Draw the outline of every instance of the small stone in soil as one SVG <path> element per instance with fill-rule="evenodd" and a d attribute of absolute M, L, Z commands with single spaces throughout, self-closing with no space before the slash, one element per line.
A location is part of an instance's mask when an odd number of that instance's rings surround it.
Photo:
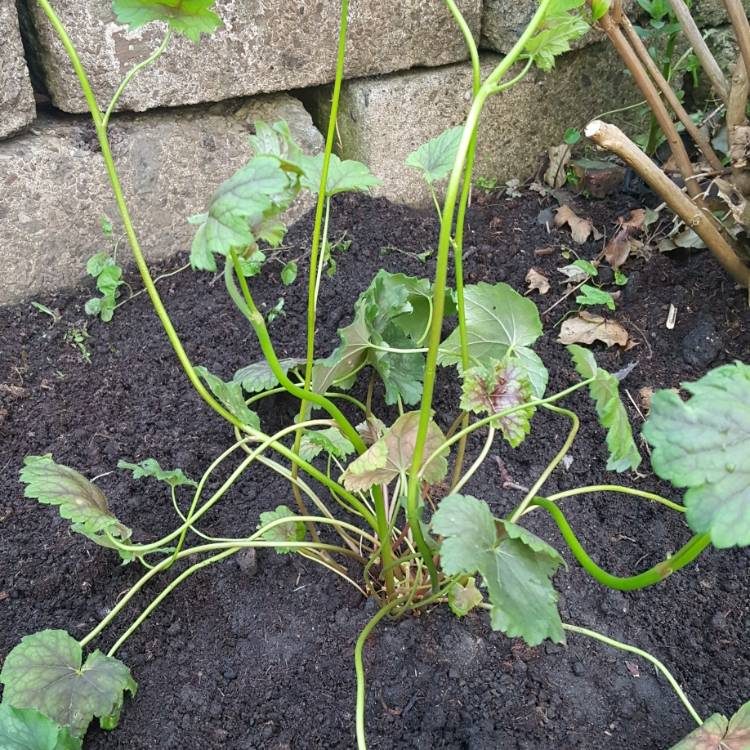
<path fill-rule="evenodd" d="M 235 559 L 239 568 L 247 577 L 251 577 L 255 575 L 258 569 L 256 551 L 254 548 L 247 548 L 237 552 Z"/>
<path fill-rule="evenodd" d="M 722 342 L 714 323 L 709 318 L 701 318 L 684 338 L 682 344 L 682 356 L 686 363 L 697 369 L 703 369 L 709 366 L 716 358 L 721 350 Z"/>

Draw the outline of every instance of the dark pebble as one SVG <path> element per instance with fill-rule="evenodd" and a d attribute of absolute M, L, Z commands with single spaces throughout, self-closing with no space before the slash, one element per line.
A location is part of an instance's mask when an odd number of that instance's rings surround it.
<path fill-rule="evenodd" d="M 722 344 L 719 334 L 713 322 L 707 318 L 701 318 L 684 338 L 682 344 L 682 355 L 685 362 L 689 365 L 699 370 L 707 368 L 716 358 L 721 350 Z"/>

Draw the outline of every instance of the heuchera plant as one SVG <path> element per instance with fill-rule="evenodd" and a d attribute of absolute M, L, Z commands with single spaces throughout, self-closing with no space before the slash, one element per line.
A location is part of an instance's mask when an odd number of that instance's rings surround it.
<path fill-rule="evenodd" d="M 257 124 L 251 160 L 218 188 L 205 212 L 190 219 L 197 227 L 191 253 L 193 268 L 222 272 L 227 291 L 256 334 L 264 359 L 242 368 L 228 381 L 189 360 L 149 274 L 130 218 L 108 142 L 107 125 L 122 91 L 136 73 L 163 53 L 173 32 L 197 41 L 221 25 L 208 0 L 114 0 L 116 17 L 133 28 L 152 21 L 165 21 L 168 31 L 157 50 L 128 74 L 104 112 L 99 108 L 75 49 L 48 0 L 37 0 L 66 48 L 88 102 L 125 231 L 150 299 L 180 362 L 197 393 L 234 428 L 235 439 L 196 482 L 179 469 L 165 469 L 154 459 L 117 466 L 166 484 L 180 525 L 155 541 L 134 541 L 131 529 L 117 519 L 100 489 L 76 470 L 56 463 L 51 455 L 27 456 L 21 474 L 27 497 L 55 506 L 76 532 L 147 570 L 92 631 L 78 640 L 63 630 L 47 630 L 26 636 L 6 657 L 0 676 L 4 689 L 0 713 L 0 746 L 30 750 L 80 749 L 87 727 L 95 717 L 106 730 L 116 727 L 126 692 L 135 695 L 136 681 L 115 654 L 156 608 L 187 577 L 248 547 L 270 547 L 282 554 L 298 554 L 342 577 L 380 607 L 362 631 L 355 648 L 357 745 L 365 749 L 365 684 L 362 654 L 368 634 L 385 617 L 399 618 L 425 607 L 447 604 L 458 617 L 476 608 L 487 610 L 492 628 L 534 646 L 546 639 L 563 643 L 568 633 L 585 635 L 647 659 L 664 674 L 699 727 L 676 748 L 745 748 L 750 730 L 750 703 L 729 720 L 716 714 L 703 723 L 666 667 L 649 653 L 561 619 L 552 579 L 564 563 L 558 551 L 523 526 L 525 515 L 539 509 L 551 516 L 577 561 L 602 585 L 626 591 L 653 585 L 691 562 L 709 545 L 721 548 L 750 545 L 750 477 L 746 453 L 750 434 L 750 367 L 740 363 L 720 367 L 686 388 L 688 400 L 670 391 L 656 393 L 644 434 L 652 446 L 656 474 L 685 489 L 684 506 L 650 492 L 617 485 L 584 486 L 544 496 L 544 484 L 571 448 L 579 427 L 578 415 L 560 404 L 573 392 L 588 388 L 606 435 L 610 471 L 636 470 L 641 460 L 618 390 L 618 377 L 601 369 L 588 349 L 568 347 L 580 380 L 555 393 L 547 393 L 548 372 L 533 347 L 543 330 L 536 306 L 505 283 L 464 286 L 462 267 L 463 228 L 472 177 L 478 120 L 487 99 L 522 79 L 534 65 L 545 70 L 589 27 L 579 12 L 584 0 L 544 0 L 515 46 L 483 82 L 475 41 L 453 0 L 445 0 L 466 39 L 473 68 L 473 100 L 464 126 L 447 131 L 410 155 L 406 163 L 422 172 L 432 192 L 441 224 L 435 277 L 431 280 L 380 271 L 356 302 L 351 323 L 339 330 L 339 344 L 328 357 L 316 357 L 315 329 L 332 200 L 341 192 L 367 189 L 378 182 L 364 165 L 331 155 L 343 68 L 349 2 L 343 0 L 336 74 L 325 151 L 314 157 L 301 153 L 285 123 Z M 587 554 L 559 506 L 563 499 L 606 491 L 651 501 L 684 515 L 695 535 L 671 557 L 637 576 L 617 577 L 599 567 Z M 279 217 L 304 189 L 318 194 L 308 276 L 307 347 L 297 358 L 279 359 L 251 290 L 251 278 L 261 271 L 265 258 L 261 246 L 279 246 L 286 230 Z M 486 501 L 461 492 L 499 439 L 519 448 L 542 409 L 569 422 L 567 439 L 510 515 L 496 519 Z M 288 479 L 293 500 L 260 514 L 258 527 L 232 538 L 213 538 L 198 525 L 244 473 L 260 463 Z M 87 649 L 153 579 L 160 579 L 186 561 L 105 654 Z M 299 400 L 299 418 L 274 434 L 264 432 L 254 404 L 281 391 Z M 433 414 L 432 403 L 438 371 L 460 379 L 462 395 L 452 424 Z M 389 426 L 381 420 L 374 396 L 378 379 L 383 384 L 385 404 L 398 406 L 399 417 Z M 467 435 L 485 430 L 484 446 L 468 469 L 464 461 Z M 364 403 L 347 392 L 363 372 L 369 381 Z M 217 491 L 205 491 L 216 470 L 234 467 Z M 452 255 L 457 288 L 449 290 L 445 280 Z M 455 329 L 444 339 L 443 322 L 455 315 Z M 180 505 L 183 491 L 193 495 L 186 513 Z M 326 489 L 327 497 L 308 483 L 310 478 Z"/>

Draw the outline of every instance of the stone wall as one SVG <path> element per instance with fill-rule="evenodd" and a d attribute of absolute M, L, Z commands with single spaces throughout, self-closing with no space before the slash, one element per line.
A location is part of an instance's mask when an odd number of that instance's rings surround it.
<path fill-rule="evenodd" d="M 254 119 L 287 119 L 304 148 L 311 154 L 321 149 L 335 64 L 339 0 L 215 0 L 224 28 L 198 45 L 176 38 L 155 65 L 138 75 L 126 91 L 111 122 L 112 144 L 147 258 L 165 257 L 188 247 L 193 231 L 185 218 L 204 207 L 215 187 L 247 159 Z M 83 275 L 87 258 L 102 247 L 99 216 L 117 217 L 83 98 L 64 51 L 35 0 L 0 0 L 0 260 L 5 271 L 0 303 L 15 301 L 73 283 Z M 341 155 L 365 161 L 384 182 L 378 193 L 394 200 L 425 206 L 428 193 L 402 163 L 408 152 L 466 116 L 471 74 L 463 39 L 442 0 L 358 0 L 351 5 L 346 69 L 339 125 Z M 580 126 L 597 114 L 637 99 L 617 57 L 594 33 L 561 59 L 552 74 L 533 73 L 519 86 L 491 102 L 482 119 L 477 175 L 500 180 L 528 177 L 536 171 L 546 148 L 559 142 L 566 127 Z M 80 54 L 102 107 L 127 71 L 156 48 L 164 30 L 155 23 L 131 33 L 115 21 L 109 0 L 51 0 Z M 537 0 L 457 0 L 476 39 L 481 40 L 485 72 L 507 50 L 537 5 Z M 703 25 L 726 24 L 720 0 L 694 0 Z M 310 205 L 300 203 L 293 218 Z"/>

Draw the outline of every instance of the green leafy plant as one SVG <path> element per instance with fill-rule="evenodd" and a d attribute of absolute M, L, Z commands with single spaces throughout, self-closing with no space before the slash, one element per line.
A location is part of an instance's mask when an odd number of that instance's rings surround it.
<path fill-rule="evenodd" d="M 536 305 L 504 283 L 463 285 L 463 235 L 481 111 L 487 99 L 522 79 L 534 64 L 546 70 L 587 26 L 579 12 L 584 0 L 544 0 L 518 42 L 483 82 L 476 45 L 454 1 L 446 0 L 465 38 L 473 65 L 473 100 L 464 126 L 445 133 L 408 157 L 432 189 L 441 225 L 433 280 L 380 271 L 355 303 L 351 322 L 339 329 L 339 344 L 321 358 L 315 336 L 332 198 L 344 191 L 366 190 L 378 183 L 364 165 L 332 156 L 348 19 L 348 1 L 343 0 L 335 81 L 325 151 L 314 158 L 301 153 L 285 123 L 257 123 L 251 160 L 217 189 L 205 212 L 190 219 L 197 227 L 191 253 L 193 267 L 222 273 L 228 294 L 255 333 L 264 359 L 241 368 L 229 381 L 190 361 L 149 273 L 125 204 L 107 136 L 108 116 L 126 84 L 145 63 L 134 66 L 104 113 L 97 107 L 76 51 L 48 0 L 37 0 L 67 48 L 87 98 L 126 232 L 147 291 L 185 373 L 201 398 L 234 429 L 235 442 L 211 463 L 197 482 L 178 469 L 163 469 L 155 459 L 118 463 L 135 478 L 161 481 L 169 490 L 179 522 L 171 532 L 154 541 L 141 541 L 117 519 L 101 489 L 76 470 L 56 463 L 51 455 L 27 457 L 21 475 L 28 497 L 54 507 L 93 543 L 115 550 L 125 562 L 144 565 L 145 573 L 89 633 L 77 641 L 62 630 L 29 634 L 7 655 L 1 675 L 0 737 L 34 737 L 35 747 L 63 750 L 80 747 L 86 728 L 95 717 L 106 730 L 116 726 L 126 692 L 135 693 L 135 681 L 115 655 L 170 593 L 190 576 L 247 548 L 271 548 L 282 554 L 296 554 L 339 575 L 379 607 L 355 643 L 357 746 L 366 749 L 364 647 L 369 634 L 384 617 L 401 618 L 430 605 L 445 604 L 460 617 L 474 609 L 488 610 L 490 627 L 534 646 L 546 639 L 562 643 L 571 632 L 641 656 L 661 670 L 698 724 L 700 718 L 665 666 L 649 653 L 561 619 L 554 579 L 563 565 L 559 552 L 524 526 L 525 515 L 536 510 L 550 514 L 577 562 L 598 582 L 614 589 L 633 590 L 656 584 L 694 560 L 713 541 L 717 547 L 750 544 L 746 469 L 736 451 L 749 437 L 744 411 L 729 419 L 726 404 L 747 403 L 750 390 L 749 366 L 738 364 L 717 370 L 688 387 L 690 400 L 657 393 L 644 434 L 654 447 L 654 470 L 688 490 L 685 507 L 653 493 L 617 485 L 585 486 L 544 495 L 543 488 L 575 442 L 580 417 L 560 404 L 573 393 L 588 388 L 606 436 L 609 470 L 633 471 L 642 463 L 619 392 L 619 378 L 599 368 L 591 352 L 572 345 L 568 387 L 548 394 L 549 373 L 533 347 L 543 332 Z M 654 502 L 686 516 L 695 536 L 671 557 L 636 576 L 615 577 L 591 560 L 559 506 L 565 498 L 607 491 Z M 254 302 L 251 280 L 263 269 L 267 247 L 278 248 L 286 229 L 279 217 L 303 189 L 318 195 L 309 261 L 306 352 L 280 360 L 267 328 L 284 297 L 265 316 Z M 462 492 L 500 438 L 518 451 L 542 410 L 568 421 L 568 435 L 512 512 L 497 518 L 490 502 Z M 200 528 L 201 521 L 246 472 L 261 464 L 288 480 L 292 502 L 261 512 L 256 524 L 231 538 L 213 537 Z M 135 27 L 154 19 L 168 22 L 168 35 L 147 63 L 162 53 L 173 31 L 195 39 L 219 25 L 205 0 L 116 0 L 117 15 Z M 133 603 L 146 582 L 157 577 L 169 581 L 104 653 L 83 653 Z M 299 413 L 292 423 L 272 433 L 264 431 L 255 404 L 282 391 L 299 401 Z M 462 392 L 455 414 L 434 413 L 433 398 L 438 376 L 457 379 Z M 745 731 L 744 709 L 730 722 L 715 716 L 699 729 L 697 743 L 710 734 L 733 739 Z M 701 433 L 696 461 L 685 457 L 699 421 L 713 399 L 714 427 Z M 484 432 L 484 445 L 470 466 L 464 466 L 467 437 Z M 377 397 L 382 390 L 384 403 L 398 408 L 399 416 L 389 425 Z M 347 391 L 362 377 L 368 386 L 364 403 Z M 455 259 L 455 290 L 446 285 L 450 255 Z M 186 513 L 176 501 L 178 491 L 193 495 Z M 191 563 L 171 578 L 167 574 L 177 560 Z M 446 181 L 442 205 L 433 189 L 437 181 Z M 300 267 L 281 272 L 291 284 Z"/>

